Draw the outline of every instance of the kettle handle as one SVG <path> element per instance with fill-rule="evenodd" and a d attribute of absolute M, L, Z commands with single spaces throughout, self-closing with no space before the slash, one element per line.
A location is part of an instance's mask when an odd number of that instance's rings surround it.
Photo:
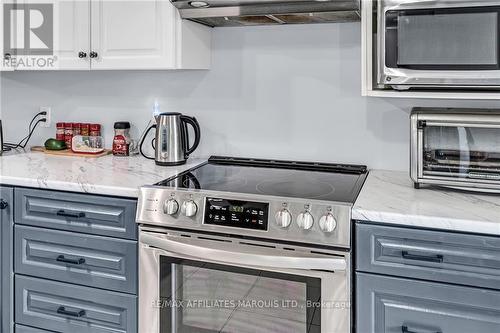
<path fill-rule="evenodd" d="M 146 132 L 144 134 L 141 141 L 139 146 L 139 150 L 142 156 L 143 156 L 148 159 L 153 160 L 156 158 L 154 157 L 150 157 L 145 154 L 142 149 L 144 142 L 148 134 L 151 130 L 152 129 L 157 127 L 156 124 L 148 128 Z"/>
<path fill-rule="evenodd" d="M 183 115 L 181 115 L 181 119 L 183 123 L 188 124 L 192 126 L 195 134 L 195 139 L 193 144 L 190 148 L 189 146 L 189 142 L 187 126 L 185 128 L 185 136 L 184 136 L 186 151 L 185 153 L 186 157 L 188 156 L 195 151 L 198 146 L 200 142 L 201 136 L 201 130 L 198 122 L 195 117 L 191 117 Z"/>

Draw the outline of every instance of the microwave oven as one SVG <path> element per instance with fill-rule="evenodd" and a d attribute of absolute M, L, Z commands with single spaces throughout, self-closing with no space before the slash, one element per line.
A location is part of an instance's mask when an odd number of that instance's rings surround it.
<path fill-rule="evenodd" d="M 460 0 L 377 0 L 377 60 L 378 64 L 377 83 L 381 86 L 391 87 L 398 90 L 406 90 L 412 88 L 445 88 L 500 89 L 500 1 L 488 0 L 478 1 Z"/>
<path fill-rule="evenodd" d="M 417 189 L 423 184 L 430 184 L 455 188 L 488 192 L 500 193 L 500 110 L 484 109 L 435 108 L 414 108 L 411 113 L 411 142 L 410 175 Z"/>

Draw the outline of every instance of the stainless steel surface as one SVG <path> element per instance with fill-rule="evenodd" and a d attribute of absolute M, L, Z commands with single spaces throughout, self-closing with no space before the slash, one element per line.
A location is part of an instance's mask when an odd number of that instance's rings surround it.
<path fill-rule="evenodd" d="M 386 66 L 386 40 L 385 36 L 386 26 L 385 16 L 387 11 L 400 10 L 425 9 L 436 9 L 466 7 L 483 7 L 500 6 L 500 1 L 496 1 L 438 0 L 431 1 L 423 0 L 378 0 L 377 5 L 377 20 L 378 24 L 377 43 L 377 84 L 399 90 L 406 90 L 413 87 L 444 88 L 451 88 L 500 89 L 500 70 L 421 70 L 402 68 L 390 68 Z M 413 41 L 417 46 L 420 41 Z"/>
<path fill-rule="evenodd" d="M 189 19 L 212 27 L 219 26 L 235 26 L 279 24 L 314 23 L 323 23 L 340 22 L 359 21 L 360 0 L 246 0 L 235 1 L 225 0 L 206 0 L 207 6 L 193 6 L 193 2 L 189 0 L 170 0 L 178 8 L 182 18 Z"/>
<path fill-rule="evenodd" d="M 148 159 L 155 160 L 155 164 L 166 166 L 179 165 L 184 164 L 189 156 L 199 145 L 201 137 L 201 130 L 196 118 L 183 115 L 179 113 L 163 113 L 155 116 L 156 124 L 150 127 L 143 136 L 139 146 L 139 150 L 142 155 Z M 146 155 L 143 150 L 143 146 L 148 135 L 151 129 L 156 129 L 155 139 L 152 144 L 155 150 L 155 156 L 151 157 Z M 190 147 L 188 125 L 192 126 L 194 133 L 194 142 Z"/>
<path fill-rule="evenodd" d="M 181 211 L 183 215 L 187 217 L 191 217 L 195 216 L 198 210 L 198 207 L 196 203 L 192 200 L 188 200 L 184 201 L 181 207 Z"/>
<path fill-rule="evenodd" d="M 320 218 L 319 223 L 320 229 L 324 232 L 329 233 L 334 231 L 337 225 L 337 222 L 335 218 L 332 213 L 327 213 Z"/>
<path fill-rule="evenodd" d="M 292 221 L 292 216 L 288 209 L 284 208 L 280 210 L 275 214 L 275 219 L 278 226 L 282 228 L 288 228 L 290 225 Z"/>
<path fill-rule="evenodd" d="M 307 230 L 311 229 L 313 227 L 314 223 L 314 217 L 307 211 L 303 211 L 305 212 L 301 212 L 297 217 L 297 225 L 300 229 Z"/>
<path fill-rule="evenodd" d="M 312 164 L 305 162 L 279 163 L 275 161 L 212 157 L 207 164 L 177 176 L 187 181 L 180 183 L 170 179 L 153 186 L 143 186 L 140 191 L 137 214 L 139 229 L 139 331 L 155 333 L 171 332 L 175 333 L 200 329 L 206 332 L 278 332 L 294 332 L 351 333 L 351 275 L 350 268 L 351 211 L 354 200 L 366 176 L 366 167 Z M 161 300 L 189 300 L 193 297 L 198 300 L 246 300 L 265 299 L 275 305 L 270 308 L 224 308 L 180 309 L 174 306 L 151 306 Z M 300 307 L 292 310 L 283 303 L 291 299 L 298 300 Z M 333 191 L 337 191 L 335 196 L 325 196 Z"/>
<path fill-rule="evenodd" d="M 278 241 L 301 242 L 299 243 L 332 246 L 350 248 L 351 222 L 351 212 L 352 204 L 338 202 L 299 199 L 286 197 L 278 197 L 262 195 L 212 191 L 203 190 L 166 188 L 158 186 L 146 186 L 141 188 L 138 202 L 137 223 L 167 227 L 172 227 L 200 231 L 204 231 L 262 238 Z M 206 197 L 221 198 L 232 200 L 246 200 L 269 203 L 269 210 L 268 214 L 269 220 L 267 231 L 229 227 L 204 223 L 205 209 L 205 201 Z M 316 223 L 307 231 L 299 227 L 294 219 L 302 213 L 306 205 L 310 206 L 309 211 L 314 218 L 318 219 L 329 212 L 337 219 L 337 226 L 334 232 L 324 233 Z M 170 216 L 164 214 L 163 204 L 170 199 L 174 199 L 180 202 L 192 202 L 196 204 L 198 209 L 194 216 L 188 217 L 181 213 Z M 285 206 L 291 216 L 282 211 Z M 273 217 L 277 218 L 275 223 Z"/>
<path fill-rule="evenodd" d="M 227 265 L 241 265 L 242 263 L 246 265 L 268 269 L 284 268 L 289 269 L 312 270 L 324 270 L 345 271 L 347 267 L 345 258 L 318 258 L 312 255 L 304 256 L 294 254 L 289 252 L 285 252 L 281 254 L 276 254 L 269 250 L 259 251 L 246 249 L 243 247 L 236 247 L 231 244 L 213 242 L 209 247 L 199 245 L 200 241 L 196 240 L 169 236 L 162 234 L 154 234 L 143 232 L 140 235 L 140 240 L 143 244 L 164 250 L 179 256 L 184 256 L 203 261 L 218 262 Z"/>
<path fill-rule="evenodd" d="M 165 202 L 164 209 L 164 213 L 168 215 L 174 215 L 178 212 L 179 208 L 179 203 L 174 199 L 170 199 L 166 201 Z"/>
<path fill-rule="evenodd" d="M 140 263 L 139 272 L 139 332 L 158 333 L 160 328 L 160 308 L 152 305 L 158 302 L 160 291 L 160 260 L 161 256 L 198 261 L 205 263 L 213 263 L 236 267 L 308 277 L 320 279 L 321 283 L 321 302 L 333 302 L 331 306 L 321 306 L 321 333 L 338 332 L 349 333 L 351 325 L 350 299 L 351 295 L 350 276 L 350 252 L 323 250 L 319 253 L 315 252 L 309 248 L 290 245 L 281 245 L 274 243 L 260 241 L 242 240 L 220 236 L 214 236 L 200 235 L 195 233 L 179 232 L 163 228 L 155 228 L 142 226 L 140 229 L 139 252 Z M 176 333 L 176 326 L 171 328 L 172 333 Z M 258 323 L 251 323 L 253 329 Z M 172 316 L 177 315 L 172 311 Z M 174 293 L 176 288 L 172 286 Z"/>
<path fill-rule="evenodd" d="M 429 172 L 424 172 L 424 129 L 419 127 L 419 123 L 423 121 L 428 126 L 449 127 L 500 129 L 500 110 L 471 109 L 413 108 L 410 118 L 411 128 L 410 153 L 410 174 L 411 178 L 415 184 L 430 184 L 449 187 L 459 189 L 465 189 L 495 193 L 500 193 L 500 179 L 493 174 L 481 178 L 481 174 L 487 169 L 478 168 L 478 163 L 471 162 L 467 162 L 468 172 L 461 172 L 457 173 L 456 177 L 451 177 L 449 172 L 447 173 L 435 171 Z M 447 166 L 450 170 L 454 168 L 452 162 Z"/>
<path fill-rule="evenodd" d="M 185 152 L 185 148 L 182 131 L 184 130 L 182 121 L 179 114 L 161 114 L 156 117 L 156 133 L 155 140 L 156 144 L 155 155 L 155 161 L 159 163 L 169 163 L 174 164 L 184 162 L 186 159 Z"/>

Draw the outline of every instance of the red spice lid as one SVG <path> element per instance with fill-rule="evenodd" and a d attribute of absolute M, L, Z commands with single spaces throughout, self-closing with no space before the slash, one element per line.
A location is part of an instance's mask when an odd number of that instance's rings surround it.
<path fill-rule="evenodd" d="M 73 127 L 73 123 L 65 123 L 65 127 L 68 128 L 72 128 Z"/>
<path fill-rule="evenodd" d="M 101 125 L 99 124 L 90 124 L 90 130 L 93 131 L 100 131 L 101 127 Z"/>
<path fill-rule="evenodd" d="M 58 128 L 62 128 L 65 127 L 65 123 L 61 122 L 57 122 L 59 123 L 56 123 L 56 127 Z"/>
<path fill-rule="evenodd" d="M 88 123 L 82 123 L 81 126 L 83 128 L 90 128 L 90 124 Z"/>
<path fill-rule="evenodd" d="M 80 128 L 81 127 L 81 123 L 73 123 L 73 128 Z"/>

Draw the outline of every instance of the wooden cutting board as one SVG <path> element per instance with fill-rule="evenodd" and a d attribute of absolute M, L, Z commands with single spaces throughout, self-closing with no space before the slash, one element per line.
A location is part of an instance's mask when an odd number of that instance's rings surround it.
<path fill-rule="evenodd" d="M 47 150 L 45 147 L 41 146 L 33 146 L 30 151 L 45 153 L 43 154 L 62 156 L 80 157 L 91 158 L 96 158 L 106 156 L 112 153 L 112 151 L 107 149 L 100 153 L 96 154 L 75 153 L 69 149 L 61 150 Z"/>

